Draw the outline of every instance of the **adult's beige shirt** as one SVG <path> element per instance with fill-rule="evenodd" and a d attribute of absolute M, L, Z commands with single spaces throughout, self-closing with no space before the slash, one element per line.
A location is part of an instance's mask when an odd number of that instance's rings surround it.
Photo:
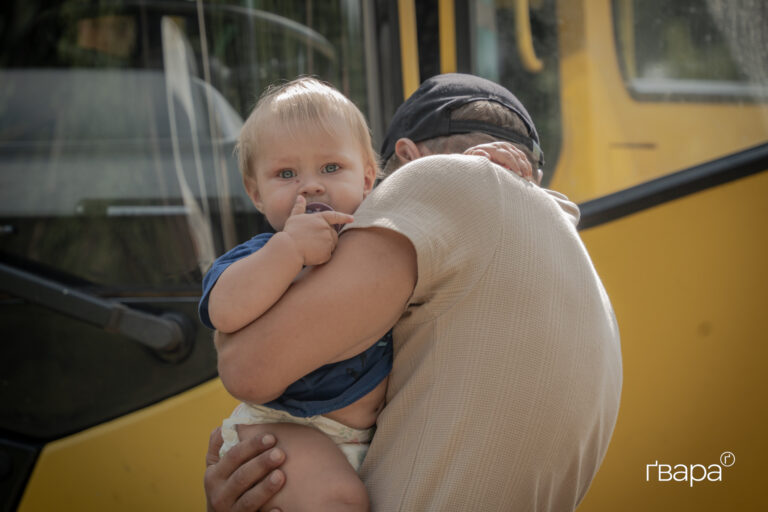
<path fill-rule="evenodd" d="M 387 178 L 361 205 L 350 228 L 380 227 L 396 231 L 412 241 L 418 260 L 418 280 L 408 306 L 394 330 L 395 353 L 386 406 L 378 421 L 378 429 L 361 471 L 376 512 L 403 511 L 421 512 L 571 510 L 582 500 L 606 452 L 618 411 L 622 376 L 618 330 L 610 302 L 576 229 L 579 210 L 562 196 L 546 191 L 479 157 L 442 155 L 419 158 Z"/>

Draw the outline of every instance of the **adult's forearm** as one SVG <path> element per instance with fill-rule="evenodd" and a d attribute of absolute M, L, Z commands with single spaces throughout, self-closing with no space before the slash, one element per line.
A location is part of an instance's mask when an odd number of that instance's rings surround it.
<path fill-rule="evenodd" d="M 260 359 L 248 359 L 250 350 L 242 345 L 249 343 L 249 337 L 242 330 L 234 333 L 225 333 L 217 331 L 214 335 L 214 340 L 218 354 L 218 372 L 224 386 L 231 395 L 244 402 L 263 404 L 273 400 L 281 395 L 287 386 L 282 386 L 267 378 L 264 370 L 260 369 L 259 365 Z"/>
<path fill-rule="evenodd" d="M 342 236 L 332 259 L 326 264 L 315 268 L 289 288 L 279 302 L 263 315 L 240 331 L 227 335 L 218 334 L 216 341 L 219 358 L 219 373 L 229 392 L 241 400 L 260 403 L 276 398 L 288 385 L 322 365 L 341 360 L 362 352 L 390 329 L 404 311 L 416 281 L 416 260 L 413 248 L 408 240 L 394 232 L 380 229 L 362 229 L 351 231 Z"/>

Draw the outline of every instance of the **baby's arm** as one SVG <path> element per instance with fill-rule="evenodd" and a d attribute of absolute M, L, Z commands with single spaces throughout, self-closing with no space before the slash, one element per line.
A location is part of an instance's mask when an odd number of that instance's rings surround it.
<path fill-rule="evenodd" d="M 212 323 L 218 330 L 228 333 L 235 332 L 258 318 L 278 301 L 304 266 L 322 264 L 329 260 L 338 240 L 337 234 L 333 225 L 351 222 L 353 217 L 339 212 L 329 211 L 305 215 L 306 200 L 299 196 L 283 230 L 277 233 L 258 251 L 232 264 L 221 274 L 210 292 L 208 311 Z"/>
<path fill-rule="evenodd" d="M 534 169 L 524 152 L 509 142 L 498 141 L 496 142 L 483 144 L 471 147 L 463 153 L 467 155 L 483 156 L 495 163 L 511 171 L 529 181 L 540 184 L 542 176 L 541 169 Z"/>

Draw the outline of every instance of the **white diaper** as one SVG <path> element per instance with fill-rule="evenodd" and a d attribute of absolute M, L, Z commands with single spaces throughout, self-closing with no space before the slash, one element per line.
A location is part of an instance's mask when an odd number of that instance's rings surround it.
<path fill-rule="evenodd" d="M 373 427 L 365 430 L 351 428 L 336 421 L 321 415 L 306 417 L 296 417 L 287 412 L 258 405 L 242 403 L 236 407 L 231 416 L 223 421 L 221 432 L 224 443 L 220 450 L 220 457 L 239 442 L 236 425 L 245 425 L 283 423 L 291 423 L 309 426 L 315 428 L 330 437 L 342 451 L 354 469 L 358 470 L 368 450 L 374 431 Z"/>

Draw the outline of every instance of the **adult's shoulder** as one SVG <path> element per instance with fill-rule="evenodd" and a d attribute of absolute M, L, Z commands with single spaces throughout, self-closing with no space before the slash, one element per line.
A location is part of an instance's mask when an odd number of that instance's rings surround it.
<path fill-rule="evenodd" d="M 347 225 L 345 229 L 383 228 L 400 234 L 411 243 L 416 257 L 418 277 L 411 302 L 421 304 L 419 318 L 436 316 L 445 311 L 478 282 L 487 267 L 493 252 L 487 248 L 497 246 L 503 232 L 501 194 L 497 173 L 490 162 L 484 158 L 455 155 L 435 155 L 421 158 L 404 166 L 382 182 L 363 202 L 354 215 L 355 222 Z"/>
<path fill-rule="evenodd" d="M 500 168 L 485 158 L 455 154 L 433 155 L 422 157 L 401 167 L 379 185 L 372 195 L 374 201 L 384 198 L 388 200 L 409 198 L 407 200 L 435 201 L 446 206 L 459 202 L 465 207 L 484 208 L 483 203 L 500 199 L 499 180 L 499 172 Z"/>
<path fill-rule="evenodd" d="M 420 158 L 400 168 L 382 182 L 363 202 L 354 215 L 356 221 L 347 228 L 376 227 L 392 229 L 408 237 L 420 254 L 437 250 L 441 253 L 445 251 L 469 250 L 481 246 L 492 246 L 500 234 L 503 196 L 498 173 L 492 168 L 497 167 L 485 158 L 460 155 L 434 155 Z"/>
<path fill-rule="evenodd" d="M 522 209 L 531 208 L 537 210 L 541 208 L 549 209 L 570 224 L 576 227 L 580 216 L 579 208 L 564 195 L 558 192 L 540 187 L 525 180 L 513 172 L 493 163 L 484 157 L 455 154 L 433 155 L 420 158 L 404 166 L 389 177 L 379 186 L 379 194 L 384 195 L 388 201 L 406 198 L 416 198 L 421 201 L 433 198 L 442 202 L 443 206 L 460 204 L 461 207 L 482 210 L 486 208 L 497 209 L 502 204 Z"/>
<path fill-rule="evenodd" d="M 491 162 L 487 158 L 460 154 L 438 154 L 419 158 L 405 165 L 391 175 L 385 182 L 389 180 L 396 181 L 410 181 L 427 176 L 443 183 L 447 177 L 452 176 L 463 178 L 467 175 L 476 177 L 477 174 L 495 175 L 500 168 Z"/>

